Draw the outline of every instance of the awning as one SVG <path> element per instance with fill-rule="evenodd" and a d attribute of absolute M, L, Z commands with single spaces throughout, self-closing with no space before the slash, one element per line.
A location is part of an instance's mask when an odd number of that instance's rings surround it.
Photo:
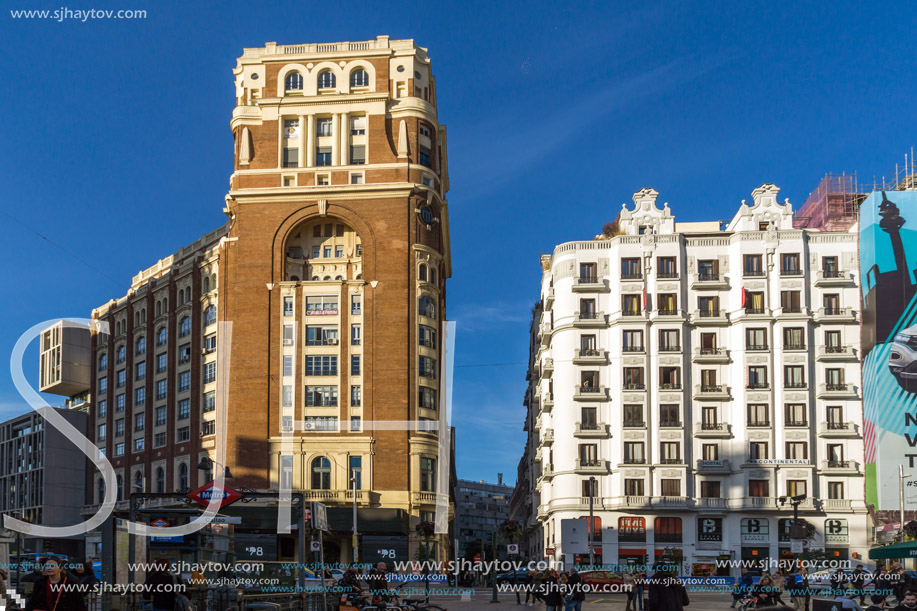
<path fill-rule="evenodd" d="M 911 541 L 882 547 L 878 547 L 870 549 L 869 554 L 869 559 L 895 559 L 917 557 L 917 541 Z"/>

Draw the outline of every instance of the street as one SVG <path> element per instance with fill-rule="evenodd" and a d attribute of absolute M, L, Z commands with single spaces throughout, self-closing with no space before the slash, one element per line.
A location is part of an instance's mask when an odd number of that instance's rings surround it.
<path fill-rule="evenodd" d="M 499 603 L 490 603 L 492 595 L 491 590 L 478 588 L 471 597 L 471 601 L 462 601 L 460 596 L 441 596 L 431 597 L 431 602 L 441 605 L 450 611 L 499 611 L 515 609 L 522 609 L 521 605 L 516 605 L 515 596 L 508 593 L 499 593 Z M 732 597 L 728 594 L 712 593 L 708 592 L 700 593 L 689 593 L 690 609 L 709 610 L 728 609 L 732 602 Z M 595 609 L 601 611 L 624 610 L 627 597 L 623 594 L 589 596 L 583 606 L 588 609 Z M 533 609 L 544 611 L 544 604 L 537 603 Z"/>

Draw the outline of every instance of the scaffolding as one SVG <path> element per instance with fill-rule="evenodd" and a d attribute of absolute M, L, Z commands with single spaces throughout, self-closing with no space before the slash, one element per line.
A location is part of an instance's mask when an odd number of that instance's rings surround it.
<path fill-rule="evenodd" d="M 867 195 L 860 192 L 856 174 L 832 174 L 828 173 L 820 182 L 796 213 L 793 223 L 794 227 L 820 231 L 847 231 L 857 222 L 859 205 Z"/>

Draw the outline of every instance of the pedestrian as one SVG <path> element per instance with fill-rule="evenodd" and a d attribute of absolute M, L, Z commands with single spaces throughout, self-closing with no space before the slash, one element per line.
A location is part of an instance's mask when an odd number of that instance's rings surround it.
<path fill-rule="evenodd" d="M 646 575 L 645 570 L 638 568 L 635 574 L 635 591 L 636 611 L 645 611 L 644 604 L 644 596 L 646 584 Z"/>
<path fill-rule="evenodd" d="M 543 602 L 543 596 L 542 589 L 545 577 L 544 571 L 538 571 L 534 573 L 532 581 L 532 605 L 529 606 L 534 606 L 534 602 Z"/>
<path fill-rule="evenodd" d="M 903 597 L 903 598 L 898 606 L 894 608 L 894 611 L 913 611 L 917 610 L 917 594 L 911 592 L 907 592 Z"/>
<path fill-rule="evenodd" d="M 892 578 L 892 586 L 894 593 L 896 599 L 900 605 L 904 599 L 908 589 L 909 582 L 908 577 L 899 563 L 895 563 L 891 572 Z"/>
<path fill-rule="evenodd" d="M 389 592 L 388 587 L 388 582 L 386 572 L 386 566 L 385 562 L 379 562 L 369 573 L 367 583 L 371 596 L 378 596 L 383 597 L 388 596 Z"/>
<path fill-rule="evenodd" d="M 81 592 L 70 586 L 76 585 L 77 580 L 62 571 L 59 561 L 53 558 L 47 558 L 40 561 L 42 568 L 43 577 L 37 582 L 25 607 L 25 611 L 87 611 Z"/>
<path fill-rule="evenodd" d="M 144 599 L 152 602 L 152 611 L 174 611 L 176 604 L 176 580 L 169 570 L 169 561 L 165 558 L 160 558 L 153 563 L 152 569 L 146 578 L 145 585 Z"/>
<path fill-rule="evenodd" d="M 629 570 L 625 570 L 622 576 L 623 584 L 622 588 L 627 597 L 625 611 L 634 611 L 634 574 Z"/>
<path fill-rule="evenodd" d="M 831 584 L 832 593 L 832 597 L 846 594 L 845 590 L 848 579 L 842 568 L 838 568 L 835 572 L 831 574 L 829 579 Z"/>
<path fill-rule="evenodd" d="M 811 593 L 809 581 L 808 570 L 804 567 L 800 567 L 794 581 L 794 593 L 793 597 L 794 604 L 799 611 L 809 611 Z"/>
<path fill-rule="evenodd" d="M 864 569 L 863 564 L 857 564 L 850 578 L 850 582 L 855 589 L 851 596 L 858 596 L 860 601 L 861 606 L 865 604 L 865 586 L 867 582 L 871 577 L 870 573 Z"/>
<path fill-rule="evenodd" d="M 747 568 L 741 568 L 741 574 L 733 590 L 733 602 L 730 608 L 735 608 L 736 604 L 737 604 L 750 594 L 753 583 L 753 579 Z"/>
<path fill-rule="evenodd" d="M 786 605 L 782 599 L 782 595 L 785 591 L 786 587 L 786 577 L 782 569 L 778 569 L 773 576 L 774 591 L 773 593 L 774 603 L 785 607 Z"/>
<path fill-rule="evenodd" d="M 752 595 L 754 599 L 759 607 L 772 606 L 775 604 L 774 599 L 774 592 L 775 588 L 773 580 L 769 572 L 764 572 L 758 582 L 752 590 Z"/>
<path fill-rule="evenodd" d="M 545 573 L 545 577 L 543 583 L 543 595 L 546 607 L 546 611 L 561 611 L 564 606 L 564 597 L 561 591 L 557 573 L 552 569 L 548 569 Z"/>
<path fill-rule="evenodd" d="M 684 607 L 689 605 L 688 595 L 681 581 L 675 573 L 673 564 L 671 568 L 666 566 L 655 566 L 653 578 L 649 586 L 649 604 L 648 611 L 684 611 Z"/>
<path fill-rule="evenodd" d="M 888 609 L 886 602 L 886 596 L 882 594 L 873 594 L 869 596 L 872 604 L 864 610 L 867 611 L 882 611 Z"/>
<path fill-rule="evenodd" d="M 567 593 L 565 597 L 566 604 L 565 611 L 581 611 L 583 601 L 585 600 L 584 583 L 582 577 L 577 573 L 575 569 L 571 569 L 567 575 Z"/>

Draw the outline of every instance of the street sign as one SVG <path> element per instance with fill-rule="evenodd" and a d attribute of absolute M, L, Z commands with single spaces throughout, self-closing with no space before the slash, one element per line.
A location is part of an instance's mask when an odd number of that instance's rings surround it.
<path fill-rule="evenodd" d="M 225 485 L 220 489 L 215 488 L 215 482 L 212 481 L 197 489 L 186 496 L 204 506 L 208 506 L 212 498 L 216 498 L 220 500 L 218 508 L 223 508 L 243 498 L 243 494 Z"/>
<path fill-rule="evenodd" d="M 473 561 L 476 563 L 480 563 L 481 561 L 481 554 L 480 556 L 479 554 L 474 556 Z"/>
<path fill-rule="evenodd" d="M 241 516 L 215 516 L 212 520 L 212 524 L 226 524 L 241 525 L 242 521 Z"/>
<path fill-rule="evenodd" d="M 162 518 L 158 518 L 151 522 L 150 525 L 157 528 L 164 528 L 169 526 L 169 522 Z"/>
<path fill-rule="evenodd" d="M 519 552 L 519 548 L 518 544 L 508 544 L 507 547 L 507 553 L 510 554 L 518 554 Z"/>
<path fill-rule="evenodd" d="M 587 540 L 588 528 L 588 520 L 581 518 L 579 519 L 561 519 L 561 526 L 562 552 L 565 554 L 583 554 L 588 552 Z"/>
<path fill-rule="evenodd" d="M 545 551 L 545 555 L 548 556 L 554 556 L 555 552 L 555 548 L 553 547 L 547 547 Z"/>
<path fill-rule="evenodd" d="M 791 540 L 790 550 L 792 554 L 796 554 L 803 553 L 803 540 Z"/>
<path fill-rule="evenodd" d="M 177 536 L 151 536 L 150 539 L 151 543 L 180 543 L 184 541 L 182 534 Z M 170 522 L 163 518 L 156 518 L 150 522 L 150 526 L 157 528 L 165 528 L 170 526 Z"/>
<path fill-rule="evenodd" d="M 327 509 L 324 504 L 317 502 L 313 502 L 311 514 L 312 527 L 318 530 L 325 531 L 329 531 L 327 515 Z"/>
<path fill-rule="evenodd" d="M 311 541 L 311 548 L 310 546 L 311 551 L 316 552 L 321 550 L 321 542 L 317 541 Z"/>

